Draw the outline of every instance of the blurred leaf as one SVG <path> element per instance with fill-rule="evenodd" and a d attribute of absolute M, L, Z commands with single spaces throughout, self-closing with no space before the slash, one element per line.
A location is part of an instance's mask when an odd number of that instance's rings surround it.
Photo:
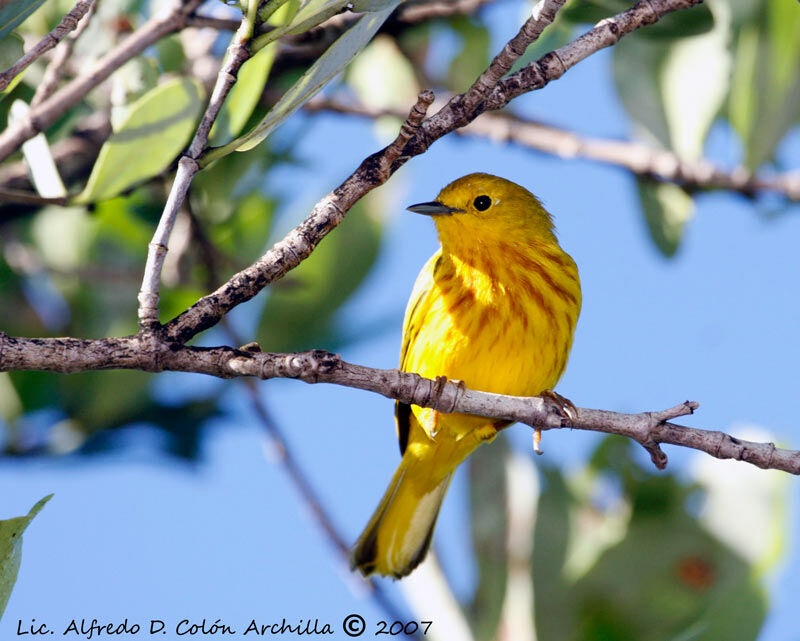
<path fill-rule="evenodd" d="M 261 96 L 269 74 L 275 55 L 277 43 L 272 43 L 259 51 L 251 58 L 245 62 L 238 74 L 238 80 L 224 102 L 217 119 L 212 127 L 210 134 L 210 144 L 217 146 L 227 143 L 240 133 L 250 117 Z"/>
<path fill-rule="evenodd" d="M 506 467 L 510 454 L 507 439 L 500 437 L 492 443 L 477 449 L 469 458 L 469 477 L 472 542 L 478 568 L 478 582 L 474 597 L 466 612 L 476 639 L 481 640 L 495 638 L 505 596 L 508 577 L 508 493 Z"/>
<path fill-rule="evenodd" d="M 20 401 L 22 405 L 22 411 L 26 413 L 58 404 L 59 398 L 59 379 L 50 373 L 33 371 L 25 371 L 21 372 L 10 372 L 9 376 Z"/>
<path fill-rule="evenodd" d="M 89 247 L 92 241 L 95 223 L 83 207 L 69 207 L 47 206 L 38 211 L 31 224 L 31 234 L 47 266 L 63 271 L 72 271 L 85 262 Z"/>
<path fill-rule="evenodd" d="M 111 121 L 112 127 L 115 131 L 120 129 L 127 119 L 136 105 L 136 101 L 157 87 L 162 74 L 155 59 L 143 56 L 137 56 L 115 71 L 111 77 Z"/>
<path fill-rule="evenodd" d="M 695 486 L 666 473 L 653 474 L 633 461 L 631 444 L 620 437 L 604 439 L 593 456 L 588 471 L 596 484 L 608 478 L 613 483 L 598 493 L 577 492 L 556 470 L 545 470 L 547 484 L 540 499 L 534 553 L 534 571 L 537 638 L 541 641 L 653 641 L 667 639 L 700 639 L 712 641 L 755 639 L 766 614 L 764 594 L 748 564 L 702 527 L 687 511 L 686 504 Z M 632 512 L 621 541 L 602 552 L 596 562 L 577 575 L 564 572 L 564 560 L 579 546 L 578 538 L 592 537 L 597 528 L 575 527 L 594 513 L 603 513 L 614 500 L 630 504 Z M 621 492 L 621 497 L 610 500 L 608 487 L 617 488 L 609 493 Z M 565 512 L 570 511 L 569 521 L 564 523 Z"/>
<path fill-rule="evenodd" d="M 713 16 L 713 28 L 693 37 L 683 37 L 667 42 L 645 38 L 646 29 L 640 30 L 623 39 L 614 50 L 614 71 L 617 87 L 624 104 L 634 121 L 647 132 L 649 138 L 674 151 L 682 158 L 695 159 L 701 156 L 705 139 L 711 124 L 725 101 L 729 83 L 730 59 L 727 46 L 730 26 L 730 9 L 722 2 L 709 0 Z"/>
<path fill-rule="evenodd" d="M 576 612 L 570 600 L 569 589 L 565 575 L 568 542 L 572 537 L 569 514 L 574 502 L 560 471 L 555 468 L 540 467 L 543 484 L 537 507 L 531 572 L 534 585 L 534 618 L 538 640 L 558 639 L 562 641 L 572 638 L 577 622 Z"/>
<path fill-rule="evenodd" d="M 161 39 L 157 42 L 156 47 L 162 72 L 167 73 L 180 73 L 186 60 L 182 44 L 178 35 L 172 35 Z"/>
<path fill-rule="evenodd" d="M 34 517 L 40 512 L 43 507 L 54 495 L 50 494 L 37 502 L 26 516 L 4 520 L 0 520 L 0 617 L 1 619 L 16 581 L 21 561 L 22 547 L 22 535 Z"/>
<path fill-rule="evenodd" d="M 357 12 L 373 12 L 382 10 L 396 4 L 393 0 L 354 0 L 351 2 L 352 6 L 352 11 Z"/>
<path fill-rule="evenodd" d="M 715 117 L 724 103 L 728 92 L 731 63 L 728 47 L 730 26 L 730 11 L 726 4 L 717 0 L 708 0 L 714 15 L 714 28 L 702 35 L 676 40 L 669 48 L 661 70 L 660 80 L 662 100 L 670 134 L 671 148 L 682 158 L 695 159 L 701 157 L 706 136 Z"/>
<path fill-rule="evenodd" d="M 660 77 L 664 61 L 666 57 L 663 45 L 656 45 L 634 33 L 622 39 L 614 46 L 612 50 L 614 79 L 620 99 L 631 117 L 644 131 L 651 143 L 657 142 L 663 148 L 670 148 L 670 134 L 661 93 Z"/>
<path fill-rule="evenodd" d="M 14 420 L 22 413 L 23 409 L 21 400 L 7 372 L 2 372 L 0 375 L 0 418 L 7 422 Z"/>
<path fill-rule="evenodd" d="M 235 212 L 226 225 L 215 226 L 211 231 L 211 237 L 215 246 L 224 252 L 248 261 L 263 253 L 272 226 L 275 203 L 255 190 L 237 202 Z"/>
<path fill-rule="evenodd" d="M 688 10 L 676 11 L 663 16 L 657 23 L 649 25 L 638 31 L 644 38 L 661 39 L 677 38 L 701 34 L 711 30 L 714 24 L 714 18 L 706 5 L 698 5 Z M 632 4 L 627 0 L 572 0 L 558 14 L 571 23 L 595 23 L 629 9 Z"/>
<path fill-rule="evenodd" d="M 218 404 L 218 397 L 214 397 L 201 401 L 189 401 L 175 405 L 164 405 L 157 402 L 139 406 L 136 411 L 126 416 L 120 416 L 118 421 L 113 422 L 92 433 L 81 450 L 82 454 L 92 454 L 113 449 L 120 446 L 119 432 L 116 428 L 131 424 L 143 424 L 158 427 L 166 437 L 165 448 L 169 453 L 188 460 L 196 459 L 200 453 L 199 449 L 201 433 L 207 422 L 221 414 Z"/>
<path fill-rule="evenodd" d="M 184 311 L 209 292 L 199 285 L 193 286 L 186 286 L 170 288 L 161 295 L 160 317 L 167 320 L 175 317 Z"/>
<path fill-rule="evenodd" d="M 263 175 L 269 167 L 280 161 L 286 162 L 290 159 L 272 153 L 269 147 L 265 143 L 249 154 L 229 154 L 219 159 L 196 175 L 189 195 L 191 199 L 194 213 L 203 222 L 215 225 L 228 221 L 236 209 L 238 201 L 247 194 L 262 188 Z"/>
<path fill-rule="evenodd" d="M 44 3 L 44 0 L 7 0 L 0 5 L 0 41 L 13 29 L 35 11 L 38 7 Z"/>
<path fill-rule="evenodd" d="M 360 20 L 337 39 L 317 60 L 292 88 L 288 90 L 267 114 L 257 126 L 238 140 L 237 151 L 245 151 L 251 149 L 260 143 L 280 124 L 315 94 L 353 58 L 369 41 L 400 0 L 393 0 L 387 8 L 377 12 L 365 14 Z"/>
<path fill-rule="evenodd" d="M 96 243 L 94 249 L 94 255 L 96 262 L 107 265 L 115 263 L 115 258 L 122 258 L 125 262 L 143 260 L 146 256 L 146 247 L 152 237 L 155 221 L 149 221 L 136 213 L 140 210 L 146 208 L 150 201 L 138 189 L 127 196 L 121 196 L 102 201 L 96 205 L 92 217 L 95 223 Z M 161 213 L 160 207 L 157 214 Z"/>
<path fill-rule="evenodd" d="M 200 432 L 207 421 L 220 414 L 216 394 L 199 402 L 191 400 L 172 405 L 163 404 L 153 399 L 151 385 L 153 378 L 150 373 L 135 371 L 102 371 L 81 373 L 69 377 L 25 376 L 32 373 L 12 374 L 12 380 L 24 382 L 16 387 L 22 399 L 35 400 L 28 391 L 39 397 L 38 408 L 57 408 L 63 411 L 75 435 L 76 443 L 84 454 L 105 451 L 119 446 L 118 428 L 135 424 L 145 424 L 157 427 L 169 437 L 168 450 L 186 458 L 196 457 Z M 43 445 L 45 449 L 52 450 L 50 439 L 55 436 L 50 430 Z M 41 392 L 36 386 L 37 381 L 46 383 Z"/>
<path fill-rule="evenodd" d="M 414 73 L 410 63 L 401 52 L 391 37 L 379 35 L 353 61 L 348 70 L 347 79 L 362 103 L 375 109 L 408 108 L 416 101 L 418 87 Z"/>
<path fill-rule="evenodd" d="M 731 638 L 714 634 L 719 626 L 709 608 L 733 613 L 732 605 L 743 600 L 750 604 L 748 610 L 736 612 L 738 640 L 755 639 L 765 615 L 764 595 L 749 573 L 746 564 L 708 534 L 694 521 L 684 515 L 658 513 L 647 519 L 634 519 L 624 541 L 604 554 L 592 570 L 576 584 L 570 599 L 581 621 L 577 639 L 626 639 L 641 641 L 686 638 L 723 641 Z M 737 596 L 737 592 L 745 594 L 744 600 Z"/>
<path fill-rule="evenodd" d="M 169 81 L 150 91 L 134 103 L 125 121 L 102 147 L 86 188 L 73 202 L 86 203 L 111 198 L 138 182 L 156 175 L 165 170 L 186 145 L 191 135 L 202 107 L 204 93 L 201 84 L 194 80 L 180 78 Z"/>
<path fill-rule="evenodd" d="M 461 48 L 451 62 L 447 75 L 448 87 L 454 91 L 465 91 L 480 75 L 487 67 L 490 61 L 489 54 L 490 38 L 488 29 L 480 23 L 465 16 L 460 16 L 450 20 L 450 24 L 461 39 Z"/>
<path fill-rule="evenodd" d="M 752 466 L 737 465 L 732 461 L 722 461 L 697 452 L 693 454 L 691 469 L 693 476 L 705 491 L 698 518 L 704 527 L 750 563 L 757 574 L 761 576 L 774 569 L 786 547 L 787 533 L 791 530 L 787 510 L 790 478 L 776 470 L 761 470 Z M 765 442 L 775 441 L 775 437 L 764 429 L 753 426 L 733 429 L 733 436 L 744 439 Z"/>
<path fill-rule="evenodd" d="M 766 0 L 757 4 L 758 13 L 742 25 L 735 37 L 733 71 L 729 104 L 730 121 L 743 141 L 745 149 L 745 164 L 751 169 L 755 169 L 772 158 L 777 145 L 787 131 L 800 117 L 800 37 L 800 14 L 795 3 L 782 0 Z"/>
<path fill-rule="evenodd" d="M 686 223 L 694 215 L 694 203 L 691 196 L 684 191 L 680 186 L 670 183 L 665 183 L 643 178 L 637 178 L 637 188 L 645 219 L 651 238 L 665 256 L 670 257 L 676 253 L 681 240 L 683 230 Z"/>
<path fill-rule="evenodd" d="M 66 197 L 66 190 L 60 176 L 51 153 L 46 137 L 43 133 L 39 133 L 22 144 L 22 151 L 32 181 L 38 194 L 45 197 Z M 9 121 L 21 121 L 28 117 L 31 108 L 21 100 L 14 100 L 11 106 Z"/>
<path fill-rule="evenodd" d="M 333 314 L 349 297 L 363 281 L 376 258 L 380 242 L 380 225 L 367 211 L 363 200 L 353 207 L 338 228 L 325 237 L 308 259 L 290 273 L 292 285 L 280 282 L 273 286 L 261 316 L 258 333 L 262 347 L 269 351 L 290 351 L 315 347 L 324 347 L 333 340 Z"/>
<path fill-rule="evenodd" d="M 7 70 L 23 56 L 24 52 L 24 41 L 20 36 L 13 32 L 0 39 L 0 70 Z M 0 94 L 0 102 L 13 91 L 16 86 L 22 79 L 25 74 L 24 70 L 18 74 Z"/>
<path fill-rule="evenodd" d="M 343 10 L 350 0 L 309 0 L 301 6 L 285 29 L 284 33 L 301 33 L 317 25 Z"/>

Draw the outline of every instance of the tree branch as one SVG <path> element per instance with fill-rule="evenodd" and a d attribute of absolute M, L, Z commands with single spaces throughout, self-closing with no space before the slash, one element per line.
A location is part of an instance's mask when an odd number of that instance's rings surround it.
<path fill-rule="evenodd" d="M 674 424 L 669 420 L 693 413 L 699 404 L 688 401 L 662 411 L 628 414 L 578 407 L 569 419 L 548 397 L 517 397 L 471 390 L 450 381 L 429 379 L 395 369 L 379 369 L 348 363 L 335 354 L 319 350 L 287 354 L 260 352 L 256 343 L 237 349 L 226 347 L 203 348 L 148 341 L 139 336 L 90 340 L 67 338 L 28 338 L 12 337 L 0 332 L 0 371 L 33 370 L 67 373 L 105 369 L 167 370 L 200 373 L 223 378 L 250 376 L 261 378 L 295 378 L 311 384 L 330 383 L 377 393 L 402 402 L 435 409 L 445 413 L 464 413 L 518 422 L 543 430 L 567 428 L 622 435 L 635 440 L 649 452 L 655 465 L 661 470 L 668 464 L 659 444 L 672 444 L 705 452 L 717 458 L 742 460 L 764 469 L 776 469 L 800 475 L 800 451 L 780 449 L 772 443 L 758 443 L 737 439 L 723 432 L 700 429 Z"/>
<path fill-rule="evenodd" d="M 636 142 L 588 137 L 569 131 L 507 113 L 484 113 L 482 117 L 455 131 L 456 135 L 487 138 L 495 142 L 506 142 L 567 159 L 583 158 L 623 168 L 636 175 L 679 184 L 690 189 L 735 191 L 750 196 L 762 191 L 773 191 L 792 201 L 800 201 L 800 172 L 790 172 L 769 176 L 754 175 L 743 166 L 727 172 L 705 160 L 689 161 L 679 158 L 675 153 Z M 328 112 L 374 119 L 386 116 L 403 117 L 399 110 L 375 109 L 362 104 L 347 103 L 324 96 L 317 96 L 304 104 L 304 110 L 312 113 Z"/>
<path fill-rule="evenodd" d="M 243 15 L 241 23 L 228 48 L 225 60 L 217 76 L 217 80 L 207 107 L 187 150 L 178 163 L 178 168 L 166 203 L 154 235 L 148 246 L 148 254 L 138 299 L 138 311 L 139 325 L 142 330 L 150 331 L 160 327 L 158 315 L 159 286 L 163 264 L 168 248 L 168 243 L 177 214 L 183 203 L 194 175 L 201 169 L 197 161 L 208 141 L 208 136 L 226 97 L 236 81 L 239 69 L 250 56 L 249 44 L 255 29 L 257 0 L 250 0 L 247 11 Z"/>
<path fill-rule="evenodd" d="M 76 29 L 80 20 L 94 5 L 94 0 L 79 0 L 74 8 L 67 13 L 53 30 L 47 34 L 15 63 L 5 71 L 0 74 L 0 91 L 5 90 L 12 80 L 46 52 L 53 48 L 70 32 Z"/>
<path fill-rule="evenodd" d="M 15 63 L 5 71 L 0 74 L 0 91 L 5 90 L 14 78 L 42 55 L 54 47 L 70 32 L 77 28 L 78 23 L 93 5 L 95 0 L 78 0 L 77 4 L 64 16 L 59 24 L 52 31 L 47 34 Z"/>
<path fill-rule="evenodd" d="M 71 54 L 78 39 L 86 29 L 97 6 L 96 0 L 91 0 L 90 7 L 75 29 L 74 33 L 57 48 L 52 59 L 46 68 L 44 75 L 30 103 L 31 107 L 35 107 L 52 95 L 56 89 L 64 67 Z"/>
<path fill-rule="evenodd" d="M 0 185 L 0 202 L 14 202 L 27 205 L 42 206 L 52 204 L 65 206 L 69 197 L 42 197 L 35 193 L 11 188 L 5 188 Z"/>
<path fill-rule="evenodd" d="M 0 135 L 0 162 L 5 159 L 19 147 L 22 143 L 48 128 L 69 109 L 74 106 L 90 91 L 126 62 L 163 37 L 183 27 L 188 15 L 192 13 L 202 0 L 176 0 L 169 9 L 153 17 L 120 44 L 95 63 L 91 69 L 73 80 L 31 110 L 27 117 L 7 127 Z"/>

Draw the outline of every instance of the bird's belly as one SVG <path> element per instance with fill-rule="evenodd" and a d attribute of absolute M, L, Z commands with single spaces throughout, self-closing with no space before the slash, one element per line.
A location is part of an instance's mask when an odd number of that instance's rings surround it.
<path fill-rule="evenodd" d="M 526 322 L 500 310 L 482 310 L 472 319 L 465 317 L 456 320 L 446 314 L 430 314 L 409 351 L 405 369 L 429 378 L 440 376 L 463 381 L 468 388 L 495 393 L 524 396 L 535 395 L 554 386 L 560 374 L 571 340 L 570 330 L 562 331 L 544 321 L 538 322 L 529 316 Z"/>

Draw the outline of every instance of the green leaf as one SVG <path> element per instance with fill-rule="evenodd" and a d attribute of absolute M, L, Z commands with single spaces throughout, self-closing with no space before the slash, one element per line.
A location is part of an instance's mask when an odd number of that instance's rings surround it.
<path fill-rule="evenodd" d="M 715 19 L 714 28 L 703 35 L 680 39 L 671 44 L 662 67 L 660 81 L 662 99 L 670 133 L 671 147 L 680 157 L 693 159 L 701 157 L 706 136 L 715 117 L 724 103 L 728 91 L 731 62 L 728 48 L 730 21 L 730 9 L 718 0 L 709 0 Z"/>
<path fill-rule="evenodd" d="M 614 78 L 618 93 L 628 113 L 651 143 L 656 143 L 665 148 L 670 148 L 670 134 L 661 93 L 659 80 L 665 56 L 664 46 L 655 45 L 633 33 L 619 41 L 612 51 Z"/>
<path fill-rule="evenodd" d="M 210 231 L 214 246 L 220 250 L 243 260 L 251 260 L 263 253 L 272 226 L 275 203 L 267 198 L 258 191 L 254 191 L 237 201 L 232 217 L 223 225 L 215 225 Z"/>
<path fill-rule="evenodd" d="M 774 470 L 761 470 L 752 466 L 740 466 L 728 461 L 723 461 L 695 452 L 690 468 L 693 476 L 705 492 L 699 512 L 699 518 L 704 527 L 751 564 L 756 574 L 761 577 L 775 569 L 786 548 L 787 535 L 792 529 L 787 511 L 790 482 L 786 475 Z M 774 441 L 776 436 L 756 426 L 737 429 L 733 435 L 738 438 L 766 442 Z M 732 505 L 736 505 L 737 521 L 731 522 L 730 514 Z M 744 525 L 736 528 L 735 522 Z"/>
<path fill-rule="evenodd" d="M 796 36 L 800 31 L 800 12 L 794 3 L 781 0 L 766 0 L 758 5 L 758 12 L 739 29 L 735 37 L 733 70 L 729 103 L 730 121 L 745 145 L 745 165 L 753 170 L 771 159 L 776 147 L 787 131 L 800 117 L 800 39 Z"/>
<path fill-rule="evenodd" d="M 533 554 L 531 572 L 534 585 L 534 618 L 538 640 L 566 640 L 572 638 L 577 615 L 569 599 L 569 589 L 565 573 L 568 543 L 572 538 L 571 525 L 569 515 L 573 507 L 574 500 L 560 471 L 555 468 L 541 467 L 543 486 L 538 502 L 533 540 Z"/>
<path fill-rule="evenodd" d="M 86 262 L 88 250 L 94 235 L 95 223 L 84 207 L 69 207 L 47 206 L 37 212 L 32 223 L 30 233 L 45 263 L 49 267 L 66 272 L 73 271 Z"/>
<path fill-rule="evenodd" d="M 464 91 L 473 83 L 486 68 L 489 62 L 489 54 L 490 36 L 487 28 L 479 23 L 465 16 L 451 19 L 450 23 L 455 31 L 461 38 L 461 49 L 451 61 L 447 76 L 448 86 L 455 91 Z"/>
<path fill-rule="evenodd" d="M 401 52 L 392 38 L 379 35 L 357 56 L 348 69 L 347 79 L 362 103 L 374 109 L 389 109 L 398 108 L 406 110 L 415 102 L 419 90 L 413 68 L 408 60 Z M 396 134 L 398 126 L 396 118 L 388 118 L 392 135 Z"/>
<path fill-rule="evenodd" d="M 724 102 L 728 89 L 730 66 L 730 56 L 727 48 L 730 28 L 730 11 L 727 5 L 717 0 L 708 0 L 714 15 L 713 28 L 700 35 L 679 38 L 667 43 L 645 38 L 642 30 L 628 36 L 615 48 L 614 57 L 615 80 L 623 102 L 636 123 L 663 146 L 673 150 L 682 158 L 695 159 L 701 156 L 705 139 L 711 125 Z"/>
<path fill-rule="evenodd" d="M 187 144 L 203 105 L 204 95 L 202 85 L 193 79 L 177 78 L 151 90 L 133 104 L 124 122 L 102 147 L 86 187 L 73 201 L 77 203 L 87 203 L 113 197 L 140 181 L 150 178 L 164 171 Z"/>
<path fill-rule="evenodd" d="M 370 214 L 363 200 L 353 207 L 339 227 L 323 239 L 314 252 L 283 280 L 273 286 L 261 316 L 258 332 L 261 345 L 266 351 L 291 351 L 312 347 L 330 347 L 335 341 L 333 315 L 363 281 L 374 263 L 380 244 L 380 227 L 378 221 Z"/>
<path fill-rule="evenodd" d="M 469 457 L 469 477 L 472 542 L 478 568 L 478 582 L 475 594 L 467 612 L 473 632 L 477 640 L 492 639 L 496 637 L 507 586 L 509 561 L 507 553 L 509 496 L 506 469 L 511 454 L 507 440 L 501 437 L 494 442 L 479 448 Z"/>
<path fill-rule="evenodd" d="M 186 58 L 183 46 L 178 35 L 172 35 L 159 40 L 156 46 L 161 69 L 165 73 L 180 73 L 186 60 Z"/>
<path fill-rule="evenodd" d="M 9 0 L 0 4 L 0 39 L 2 39 L 12 30 L 43 4 L 45 0 Z"/>
<path fill-rule="evenodd" d="M 211 130 L 209 140 L 212 145 L 217 146 L 227 143 L 240 133 L 250 117 L 261 96 L 271 69 L 278 43 L 272 43 L 259 51 L 243 65 L 239 72 L 237 81 L 227 97 Z"/>
<path fill-rule="evenodd" d="M 19 60 L 24 55 L 24 40 L 17 34 L 12 32 L 0 40 L 0 70 L 6 70 Z M 16 86 L 22 79 L 26 70 L 21 71 L 0 94 L 0 102 L 13 91 Z"/>
<path fill-rule="evenodd" d="M 350 0 L 308 0 L 305 4 L 301 6 L 285 29 L 285 33 L 301 33 L 317 25 L 343 10 Z"/>
<path fill-rule="evenodd" d="M 22 547 L 22 535 L 32 520 L 54 495 L 50 494 L 37 502 L 26 516 L 0 521 L 0 617 L 1 619 L 16 581 L 21 561 Z"/>
<path fill-rule="evenodd" d="M 619 437 L 604 438 L 586 469 L 566 481 L 558 470 L 544 469 L 545 483 L 537 512 L 533 570 L 537 637 L 541 641 L 630 641 L 755 639 L 766 614 L 765 596 L 751 565 L 714 536 L 687 509 L 687 502 L 697 491 L 697 484 L 666 473 L 654 474 L 633 461 L 631 443 Z M 594 546 L 598 537 L 606 542 L 590 561 L 575 562 L 582 549 Z M 603 523 L 616 524 L 615 540 L 602 532 Z M 763 494 L 755 493 L 745 499 L 754 508 L 763 500 Z M 725 527 L 733 527 L 728 517 Z"/>
<path fill-rule="evenodd" d="M 253 148 L 266 138 L 273 130 L 315 94 L 353 58 L 369 41 L 400 0 L 392 0 L 389 6 L 380 11 L 366 14 L 352 27 L 342 34 L 292 87 L 284 95 L 273 107 L 256 127 L 236 141 L 237 151 L 245 151 Z"/>
<path fill-rule="evenodd" d="M 686 223 L 694 214 L 694 203 L 690 195 L 685 192 L 680 186 L 670 183 L 664 183 L 644 178 L 637 178 L 637 188 L 648 229 L 653 240 L 657 246 L 665 256 L 670 257 L 676 253 L 681 240 L 683 230 Z"/>

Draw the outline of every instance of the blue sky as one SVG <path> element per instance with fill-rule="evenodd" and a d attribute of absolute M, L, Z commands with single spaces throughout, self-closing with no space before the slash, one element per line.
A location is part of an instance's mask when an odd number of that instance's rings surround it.
<path fill-rule="evenodd" d="M 700 411 L 683 422 L 699 427 L 728 430 L 747 424 L 759 425 L 788 447 L 800 446 L 796 423 L 800 311 L 796 280 L 800 267 L 800 209 L 797 205 L 772 220 L 744 198 L 724 193 L 702 195 L 676 259 L 661 258 L 647 237 L 631 178 L 623 171 L 583 161 L 564 161 L 523 150 L 450 137 L 404 167 L 386 186 L 385 246 L 369 279 L 342 312 L 342 319 L 356 328 L 387 317 L 385 331 L 342 350 L 346 360 L 378 367 L 396 366 L 403 308 L 419 268 L 436 247 L 435 231 L 429 219 L 403 212 L 406 205 L 432 199 L 445 183 L 471 171 L 488 171 L 518 182 L 537 194 L 554 215 L 562 246 L 574 256 L 581 273 L 584 302 L 569 367 L 558 389 L 578 405 L 624 411 L 662 409 L 688 398 L 701 401 Z M 23 514 L 44 494 L 56 493 L 25 535 L 22 569 L 0 629 L 0 638 L 15 638 L 17 620 L 43 622 L 60 634 L 72 618 L 135 622 L 219 619 L 241 631 L 252 618 L 264 623 L 318 618 L 336 628 L 348 613 L 360 613 L 372 626 L 385 615 L 368 598 L 313 521 L 269 449 L 244 393 L 235 389 L 225 398 L 230 415 L 210 426 L 200 461 L 191 465 L 157 455 L 152 446 L 158 435 L 147 428 L 133 428 L 124 435 L 131 447 L 102 457 L 0 461 L 1 519 Z M 346 388 L 272 380 L 259 386 L 318 492 L 346 537 L 354 541 L 383 491 L 398 460 L 390 400 Z M 316 117 L 299 150 L 309 164 L 264 186 L 296 193 L 281 219 L 284 231 L 379 145 L 367 123 L 339 116 Z M 522 98 L 519 105 L 526 115 L 592 135 L 623 136 L 628 123 L 611 85 L 609 51 L 591 57 L 545 89 Z M 796 630 L 794 594 L 800 591 L 797 485 L 789 478 L 790 523 L 782 562 L 767 580 L 771 611 L 760 640 L 782 641 Z M 468 595 L 475 572 L 469 555 L 464 477 L 460 473 L 447 497 L 436 539 L 458 595 Z M 568 470 L 579 467 L 597 439 L 593 434 L 568 431 L 545 434 L 546 459 Z M 735 166 L 740 148 L 725 127 L 715 126 L 706 153 L 722 166 Z M 154 382 L 161 388 L 214 385 L 187 375 L 169 374 Z M 789 167 L 800 167 L 800 135 L 794 134 L 781 149 L 781 157 Z M 516 10 L 502 3 L 489 14 L 492 25 L 516 24 Z M 694 454 L 667 447 L 672 466 L 688 470 Z M 511 437 L 522 448 L 528 448 L 529 430 L 517 426 Z M 387 591 L 404 607 L 397 585 L 386 581 Z M 730 513 L 731 528 L 747 527 L 738 513 Z M 247 306 L 236 317 L 246 327 Z"/>

